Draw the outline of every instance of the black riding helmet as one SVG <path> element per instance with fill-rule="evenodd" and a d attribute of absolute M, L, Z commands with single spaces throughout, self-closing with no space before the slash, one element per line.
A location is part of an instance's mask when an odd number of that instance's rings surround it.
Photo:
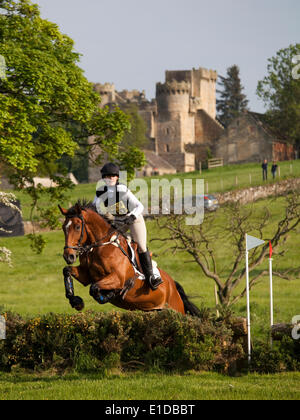
<path fill-rule="evenodd" d="M 103 179 L 106 176 L 117 176 L 119 177 L 120 168 L 115 164 L 113 163 L 106 163 L 101 170 L 101 173 Z"/>

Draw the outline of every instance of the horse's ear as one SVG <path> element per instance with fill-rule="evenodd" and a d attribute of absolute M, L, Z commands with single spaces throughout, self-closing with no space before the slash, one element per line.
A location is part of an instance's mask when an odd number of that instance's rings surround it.
<path fill-rule="evenodd" d="M 80 205 L 77 203 L 76 202 L 75 209 L 77 214 L 79 217 L 82 213 L 82 210 Z"/>
<path fill-rule="evenodd" d="M 69 211 L 63 208 L 59 205 L 58 206 L 61 212 L 64 216 L 66 216 L 68 212 Z"/>

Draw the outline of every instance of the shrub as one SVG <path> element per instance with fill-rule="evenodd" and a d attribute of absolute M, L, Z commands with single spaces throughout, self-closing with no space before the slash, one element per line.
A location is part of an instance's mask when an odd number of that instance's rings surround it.
<path fill-rule="evenodd" d="M 26 320 L 12 313 L 5 313 L 7 324 L 7 339 L 0 341 L 0 369 L 8 371 L 14 366 L 36 370 L 51 369 L 74 369 L 78 371 L 100 370 L 107 372 L 114 369 L 138 369 L 162 371 L 205 370 L 226 371 L 235 362 L 244 358 L 243 348 L 233 339 L 233 333 L 226 322 L 206 316 L 202 319 L 185 316 L 170 310 L 148 313 L 138 312 L 119 312 L 103 313 L 89 312 L 73 315 L 50 314 Z"/>
<path fill-rule="evenodd" d="M 284 336 L 281 341 L 277 341 L 273 343 L 272 350 L 269 344 L 262 343 L 260 342 L 255 344 L 252 356 L 251 370 L 260 373 L 278 373 L 286 371 L 300 371 L 300 345 L 299 341 L 294 341 L 292 337 Z"/>

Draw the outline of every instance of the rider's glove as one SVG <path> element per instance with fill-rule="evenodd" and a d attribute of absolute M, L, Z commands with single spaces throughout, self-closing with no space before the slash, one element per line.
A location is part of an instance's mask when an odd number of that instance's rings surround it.
<path fill-rule="evenodd" d="M 125 216 L 118 217 L 117 215 L 114 219 L 114 223 L 127 225 L 131 225 L 135 222 L 136 218 L 134 215 L 130 215 L 129 216 Z"/>

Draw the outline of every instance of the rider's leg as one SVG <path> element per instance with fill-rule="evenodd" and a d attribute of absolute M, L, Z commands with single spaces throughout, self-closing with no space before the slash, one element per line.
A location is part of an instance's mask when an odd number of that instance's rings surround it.
<path fill-rule="evenodd" d="M 133 239 L 138 245 L 138 249 L 141 265 L 147 282 L 152 290 L 156 290 L 161 283 L 162 283 L 162 279 L 159 277 L 155 277 L 153 271 L 153 267 L 151 257 L 149 252 L 147 248 L 147 231 L 145 222 L 143 216 L 140 216 L 130 227 L 131 234 Z"/>

